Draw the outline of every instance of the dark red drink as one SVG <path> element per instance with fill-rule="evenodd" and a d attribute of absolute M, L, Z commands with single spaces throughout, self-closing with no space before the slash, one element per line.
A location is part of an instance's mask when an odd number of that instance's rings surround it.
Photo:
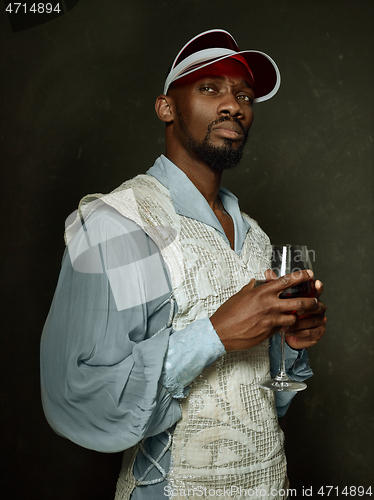
<path fill-rule="evenodd" d="M 287 290 L 282 291 L 279 297 L 283 299 L 287 299 L 300 297 L 304 297 L 313 298 L 315 295 L 315 282 L 314 278 L 294 286 L 286 289 Z"/>

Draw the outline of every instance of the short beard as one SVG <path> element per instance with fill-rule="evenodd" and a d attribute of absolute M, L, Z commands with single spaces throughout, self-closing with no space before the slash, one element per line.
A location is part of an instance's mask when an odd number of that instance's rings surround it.
<path fill-rule="evenodd" d="M 192 138 L 188 130 L 179 110 L 177 110 L 181 126 L 187 138 L 187 144 L 192 152 L 194 153 L 202 160 L 214 170 L 220 172 L 227 170 L 232 169 L 238 165 L 242 157 L 244 147 L 248 138 L 248 131 L 246 131 L 240 121 L 236 119 L 231 119 L 227 116 L 218 119 L 209 125 L 207 133 L 203 141 L 199 142 Z M 239 125 L 244 133 L 241 145 L 238 149 L 234 149 L 232 139 L 224 138 L 224 146 L 216 146 L 209 144 L 209 139 L 214 126 L 225 121 L 233 121 Z"/>

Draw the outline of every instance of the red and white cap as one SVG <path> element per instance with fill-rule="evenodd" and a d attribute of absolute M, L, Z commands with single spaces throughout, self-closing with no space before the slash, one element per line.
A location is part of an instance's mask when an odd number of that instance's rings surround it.
<path fill-rule="evenodd" d="M 164 90 L 164 94 L 166 94 L 171 84 L 175 81 L 181 78 L 205 67 L 227 58 L 233 58 L 245 65 L 253 80 L 255 93 L 255 102 L 259 102 L 267 100 L 274 96 L 280 86 L 280 72 L 275 62 L 266 54 L 260 51 L 252 50 L 240 51 L 238 46 L 231 34 L 224 30 L 218 29 L 202 32 L 187 42 L 175 58 L 165 82 Z"/>

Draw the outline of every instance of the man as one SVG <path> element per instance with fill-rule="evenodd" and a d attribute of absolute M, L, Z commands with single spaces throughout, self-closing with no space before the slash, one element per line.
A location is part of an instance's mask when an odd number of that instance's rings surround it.
<path fill-rule="evenodd" d="M 255 288 L 255 278 L 261 278 L 269 265 L 267 237 L 254 220 L 239 211 L 237 199 L 220 185 L 223 170 L 238 165 L 253 119 L 253 103 L 271 98 L 279 88 L 280 78 L 277 66 L 267 55 L 256 51 L 240 51 L 231 35 L 221 29 L 201 33 L 187 43 L 178 54 L 167 77 L 163 94 L 156 99 L 156 113 L 166 125 L 166 152 L 147 173 L 130 180 L 108 195 L 87 196 L 80 205 L 77 219 L 69 220 L 66 235 L 68 249 L 42 339 L 41 360 L 43 406 L 49 422 L 58 433 L 85 447 L 106 452 L 126 450 L 115 499 L 191 498 L 198 496 L 242 498 L 245 494 L 259 498 L 285 498 L 288 485 L 282 435 L 276 418 L 285 414 L 293 395 L 274 394 L 258 387 L 258 382 L 269 374 L 269 352 L 276 366 L 277 347 L 271 337 L 282 328 L 288 331 L 287 364 L 291 376 L 301 381 L 311 375 L 305 348 L 314 345 L 325 333 L 325 305 L 317 298 L 279 299 L 280 291 L 311 278 L 311 271 L 276 279 L 267 271 L 268 284 Z M 317 297 L 322 293 L 322 284 L 316 281 Z"/>

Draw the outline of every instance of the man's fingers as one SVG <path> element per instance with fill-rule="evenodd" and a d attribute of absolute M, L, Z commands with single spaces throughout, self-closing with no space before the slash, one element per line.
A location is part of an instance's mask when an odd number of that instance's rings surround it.
<path fill-rule="evenodd" d="M 322 317 L 325 313 L 327 309 L 327 306 L 316 298 L 317 302 L 317 304 L 316 308 L 309 311 L 310 312 L 303 310 L 297 310 L 297 315 L 298 313 L 299 318 L 309 317 L 311 315 L 319 315 Z"/>
<path fill-rule="evenodd" d="M 319 298 L 321 294 L 322 294 L 324 290 L 324 286 L 322 282 L 320 280 L 316 280 L 315 283 L 316 295 L 314 295 L 318 298 Z"/>
<path fill-rule="evenodd" d="M 274 280 L 277 279 L 277 275 L 276 274 L 273 270 L 269 269 L 267 270 L 266 270 L 264 274 L 265 276 L 266 281 Z"/>
<path fill-rule="evenodd" d="M 286 314 L 279 316 L 277 323 L 278 325 L 282 325 L 281 329 L 285 332 L 289 330 L 291 331 L 292 327 L 296 324 L 297 320 L 297 316 L 293 314 Z"/>
<path fill-rule="evenodd" d="M 286 333 L 287 340 L 289 340 L 288 337 L 296 339 L 302 339 L 309 342 L 314 343 L 318 342 L 324 335 L 326 330 L 324 324 L 318 327 L 305 330 L 301 330 L 293 331 L 292 332 L 290 328 Z"/>
<path fill-rule="evenodd" d="M 271 284 L 275 291 L 279 292 L 279 293 L 286 289 L 297 285 L 310 279 L 314 276 L 312 270 L 300 270 L 283 276 L 272 282 Z"/>
<path fill-rule="evenodd" d="M 282 299 L 282 303 L 280 305 L 281 310 L 284 312 L 288 311 L 295 312 L 299 311 L 305 313 L 310 310 L 313 310 L 313 314 L 317 311 L 318 305 L 318 300 L 315 298 L 299 297 L 294 299 Z"/>
<path fill-rule="evenodd" d="M 251 289 L 255 288 L 256 280 L 253 278 L 252 278 L 247 285 L 248 288 Z"/>
<path fill-rule="evenodd" d="M 313 315 L 303 318 L 298 318 L 297 322 L 294 325 L 292 329 L 293 330 L 292 334 L 301 332 L 300 334 L 304 331 L 309 331 L 312 329 L 317 328 L 326 324 L 327 320 L 326 316 L 317 315 Z M 301 336 L 308 336 L 306 334 Z"/>

